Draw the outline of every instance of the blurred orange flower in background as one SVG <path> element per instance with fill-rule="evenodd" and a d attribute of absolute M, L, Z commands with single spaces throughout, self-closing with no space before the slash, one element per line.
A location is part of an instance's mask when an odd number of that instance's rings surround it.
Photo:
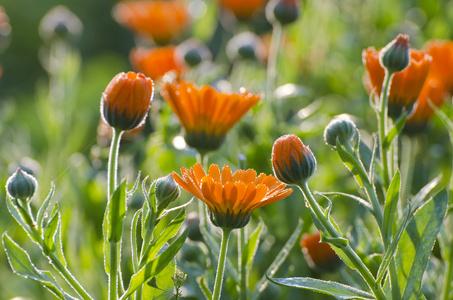
<path fill-rule="evenodd" d="M 248 19 L 256 13 L 263 7 L 266 0 L 219 0 L 220 4 L 222 5 L 232 12 L 237 18 L 241 20 Z"/>
<path fill-rule="evenodd" d="M 425 81 L 428 73 L 431 62 L 431 57 L 424 52 L 411 49 L 410 52 L 411 60 L 409 66 L 402 71 L 395 73 L 391 83 L 388 101 L 389 109 L 388 115 L 394 119 L 398 118 L 403 110 L 410 110 L 415 103 Z M 365 80 L 365 86 L 369 93 L 374 92 L 375 100 L 379 99 L 381 93 L 385 72 L 379 61 L 379 53 L 373 46 L 363 51 L 362 58 L 366 71 Z"/>
<path fill-rule="evenodd" d="M 342 264 L 342 262 L 335 252 L 328 243 L 321 242 L 321 237 L 319 231 L 312 234 L 304 234 L 300 242 L 301 249 L 308 264 L 311 268 L 317 271 L 324 272 L 332 272 L 338 269 Z"/>
<path fill-rule="evenodd" d="M 221 93 L 217 92 L 214 88 L 208 85 L 198 88 L 193 83 L 181 81 L 165 81 L 161 86 L 161 94 L 170 106 L 172 110 L 177 116 L 185 130 L 185 139 L 187 144 L 192 147 L 203 153 L 218 149 L 223 142 L 227 133 L 261 98 L 261 94 L 256 95 L 244 88 L 241 88 L 239 93 L 229 94 Z"/>
<path fill-rule="evenodd" d="M 215 226 L 223 228 L 240 228 L 245 226 L 249 221 L 253 210 L 280 200 L 288 196 L 292 193 L 292 189 L 285 189 L 286 185 L 273 176 L 262 173 L 257 176 L 256 171 L 252 169 L 244 170 L 237 170 L 233 174 L 229 166 L 224 166 L 221 171 L 218 165 L 212 164 L 209 169 L 209 174 L 206 173 L 200 163 L 196 163 L 192 169 L 181 168 L 182 177 L 175 172 L 172 173 L 174 180 L 184 189 L 206 203 L 209 209 L 211 220 Z"/>
<path fill-rule="evenodd" d="M 140 48 L 135 48 L 131 50 L 129 58 L 131 63 L 132 67 L 136 70 L 143 73 L 154 80 L 156 80 L 160 78 L 170 71 L 174 71 L 179 77 L 183 69 L 183 63 L 177 59 L 176 55 L 176 46 L 166 46 L 164 47 L 158 47 L 150 49 Z"/>
<path fill-rule="evenodd" d="M 113 14 L 115 21 L 131 30 L 135 33 L 145 35 L 151 37 L 157 44 L 164 44 L 179 36 L 186 31 L 189 20 L 186 4 L 182 1 L 154 1 L 147 0 L 143 1 L 123 1 L 117 4 L 113 9 Z"/>

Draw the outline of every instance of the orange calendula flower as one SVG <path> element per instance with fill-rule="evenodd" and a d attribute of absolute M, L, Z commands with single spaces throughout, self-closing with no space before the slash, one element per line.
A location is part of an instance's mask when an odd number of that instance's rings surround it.
<path fill-rule="evenodd" d="M 189 19 L 186 4 L 182 1 L 154 1 L 147 0 L 143 1 L 123 1 L 116 5 L 113 10 L 113 16 L 117 22 L 136 33 L 149 36 L 157 43 L 164 44 L 181 35 L 186 30 Z"/>
<path fill-rule="evenodd" d="M 409 66 L 402 71 L 394 74 L 390 88 L 389 98 L 388 99 L 389 109 L 388 113 L 391 118 L 395 119 L 399 117 L 402 111 L 406 110 L 410 111 L 415 103 L 427 76 L 432 58 L 424 52 L 411 49 L 410 54 L 411 59 Z M 379 52 L 373 47 L 363 50 L 362 58 L 366 71 L 365 83 L 368 92 L 374 92 L 375 98 L 378 99 L 381 93 L 385 72 L 379 61 Z"/>
<path fill-rule="evenodd" d="M 131 50 L 130 55 L 130 61 L 133 68 L 151 78 L 154 80 L 156 80 L 164 76 L 168 71 L 174 71 L 178 76 L 182 73 L 183 66 L 176 58 L 176 46 L 167 46 L 165 47 L 159 47 L 150 49 L 140 48 L 135 48 Z"/>
<path fill-rule="evenodd" d="M 316 232 L 312 234 L 304 234 L 300 242 L 301 249 L 308 264 L 312 269 L 319 271 L 328 272 L 332 272 L 336 270 L 340 267 L 342 263 L 340 259 L 335 252 L 328 243 L 321 242 L 321 237 L 319 232 Z"/>
<path fill-rule="evenodd" d="M 434 77 L 441 81 L 443 86 L 448 93 L 453 93 L 453 41 L 444 41 L 436 40 L 434 41 L 430 41 L 425 48 L 427 52 L 432 58 L 432 62 L 430 67 L 429 76 Z"/>
<path fill-rule="evenodd" d="M 304 145 L 300 138 L 294 135 L 286 135 L 277 139 L 274 143 L 272 150 L 272 163 L 275 176 L 281 181 L 288 184 L 298 185 L 306 181 L 314 172 L 316 168 L 316 160 L 309 147 Z"/>
<path fill-rule="evenodd" d="M 248 1 L 240 0 L 219 0 L 219 2 L 233 13 L 238 19 L 242 20 L 247 19 L 251 17 L 261 9 L 266 1 L 267 0 L 246 0 Z"/>
<path fill-rule="evenodd" d="M 236 94 L 226 94 L 217 92 L 213 87 L 207 85 L 200 88 L 196 87 L 193 83 L 181 81 L 179 82 L 174 81 L 172 82 L 164 82 L 161 87 L 161 93 L 179 119 L 185 130 L 185 140 L 188 145 L 203 153 L 218 149 L 223 142 L 227 133 L 248 111 L 252 107 L 262 98 L 261 94 L 256 95 L 243 88 Z"/>
<path fill-rule="evenodd" d="M 143 124 L 149 109 L 153 96 L 153 81 L 149 78 L 140 73 L 128 72 L 127 74 L 123 72 L 115 76 L 110 82 L 102 95 L 101 102 L 101 114 L 104 120 L 113 128 L 123 131 L 131 130 Z"/>
<path fill-rule="evenodd" d="M 292 193 L 292 189 L 285 189 L 286 185 L 273 176 L 262 173 L 257 176 L 256 171 L 252 169 L 244 170 L 237 170 L 233 174 L 229 166 L 224 166 L 221 171 L 216 163 L 211 165 L 207 175 L 201 164 L 196 163 L 192 169 L 181 168 L 182 177 L 173 171 L 173 178 L 181 187 L 207 204 L 209 211 L 211 220 L 214 225 L 223 228 L 240 228 L 245 226 L 249 222 L 252 211 L 258 208 L 280 200 L 288 196 Z"/>

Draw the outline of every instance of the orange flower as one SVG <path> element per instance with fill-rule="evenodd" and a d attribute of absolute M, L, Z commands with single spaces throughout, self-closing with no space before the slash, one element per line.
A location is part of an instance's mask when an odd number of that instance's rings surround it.
<path fill-rule="evenodd" d="M 315 270 L 329 272 L 335 271 L 342 263 L 340 259 L 335 252 L 328 243 L 320 242 L 321 238 L 319 232 L 316 232 L 312 234 L 304 234 L 300 242 L 301 248 L 307 262 L 310 267 Z"/>
<path fill-rule="evenodd" d="M 431 61 L 430 56 L 423 52 L 410 49 L 411 60 L 409 66 L 402 71 L 394 74 L 390 88 L 389 99 L 388 97 L 389 110 L 388 114 L 393 119 L 398 118 L 403 110 L 410 110 L 416 101 L 427 75 Z M 375 98 L 378 99 L 381 93 L 385 72 L 379 61 L 379 52 L 373 47 L 363 50 L 362 58 L 366 71 L 365 81 L 368 92 L 374 92 Z"/>
<path fill-rule="evenodd" d="M 273 176 L 262 173 L 257 176 L 256 171 L 252 169 L 244 170 L 238 170 L 233 174 L 229 166 L 224 166 L 221 172 L 217 164 L 212 164 L 209 169 L 209 174 L 206 174 L 201 164 L 196 163 L 192 169 L 181 168 L 182 177 L 175 172 L 172 175 L 176 182 L 184 189 L 206 203 L 209 209 L 211 221 L 216 226 L 224 228 L 240 228 L 245 226 L 249 222 L 252 211 L 258 208 L 280 200 L 288 196 L 292 193 L 292 189 L 285 189 L 286 185 L 278 180 Z"/>
<path fill-rule="evenodd" d="M 274 143 L 272 150 L 272 157 L 271 159 L 275 176 L 281 181 L 285 183 L 298 185 L 307 180 L 314 172 L 316 168 L 316 160 L 309 147 L 304 145 L 300 138 L 294 135 L 286 135 L 277 139 Z"/>
<path fill-rule="evenodd" d="M 198 88 L 192 83 L 183 81 L 177 82 L 164 82 L 161 87 L 161 93 L 179 119 L 185 130 L 185 139 L 187 144 L 201 152 L 211 151 L 219 148 L 224 140 L 227 133 L 248 111 L 253 106 L 261 99 L 261 94 L 256 95 L 241 87 L 239 94 L 226 94 L 217 92 L 212 86 L 205 86 Z"/>
<path fill-rule="evenodd" d="M 151 49 L 139 48 L 135 48 L 131 50 L 130 55 L 130 61 L 133 68 L 151 78 L 154 80 L 156 80 L 160 78 L 170 71 L 174 71 L 179 76 L 182 71 L 182 64 L 177 60 L 175 55 L 176 47 L 174 46 L 168 46 L 164 47 L 159 47 Z"/>
<path fill-rule="evenodd" d="M 453 41 L 438 41 L 431 41 L 426 45 L 426 50 L 432 58 L 432 62 L 430 68 L 429 74 L 431 77 L 435 77 L 439 79 L 444 87 L 447 93 L 453 93 Z"/>
<path fill-rule="evenodd" d="M 130 130 L 142 125 L 148 112 L 153 96 L 153 81 L 149 78 L 140 73 L 128 72 L 127 74 L 122 72 L 115 76 L 110 82 L 102 95 L 101 102 L 101 115 L 108 124 L 114 128 L 123 131 Z"/>
<path fill-rule="evenodd" d="M 246 0 L 248 1 L 240 0 L 219 0 L 220 3 L 232 12 L 236 17 L 237 18 L 241 20 L 250 18 L 252 16 L 260 10 L 263 6 L 263 4 L 267 1 L 265 0 Z"/>
<path fill-rule="evenodd" d="M 164 44 L 181 35 L 187 27 L 188 19 L 188 15 L 187 8 L 184 2 L 180 1 L 154 1 L 147 0 L 143 1 L 123 1 L 116 5 L 113 10 L 113 16 L 117 22 L 131 30 L 135 33 L 146 35 L 150 37 L 157 43 Z"/>

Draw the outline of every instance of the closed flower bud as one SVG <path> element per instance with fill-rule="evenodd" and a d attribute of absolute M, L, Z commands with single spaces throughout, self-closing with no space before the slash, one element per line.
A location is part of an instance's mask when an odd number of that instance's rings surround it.
<path fill-rule="evenodd" d="M 81 34 L 83 30 L 83 25 L 79 18 L 66 7 L 67 6 L 59 5 L 49 11 L 43 18 L 40 23 L 39 28 L 39 32 L 43 40 L 50 42 L 57 39 L 74 39 L 78 38 Z"/>
<path fill-rule="evenodd" d="M 27 200 L 31 198 L 34 194 L 38 186 L 36 179 L 31 175 L 30 175 L 18 168 L 14 174 L 9 177 L 6 184 L 6 188 L 8 195 L 12 198 L 22 200 Z"/>
<path fill-rule="evenodd" d="M 209 49 L 203 44 L 199 41 L 195 39 L 190 39 L 181 44 L 176 47 L 175 55 L 179 61 L 183 61 L 192 68 L 200 64 L 201 62 L 210 60 L 212 59 L 212 55 Z"/>
<path fill-rule="evenodd" d="M 300 185 L 306 181 L 314 172 L 316 168 L 316 160 L 309 147 L 304 145 L 300 138 L 294 135 L 286 135 L 277 139 L 274 143 L 272 150 L 272 163 L 275 176 L 281 181 L 288 184 Z"/>
<path fill-rule="evenodd" d="M 388 73 L 393 73 L 402 71 L 409 66 L 411 59 L 409 49 L 410 48 L 408 35 L 399 34 L 398 36 L 381 50 L 379 59 L 382 66 L 387 69 Z"/>
<path fill-rule="evenodd" d="M 264 45 L 260 39 L 256 34 L 247 31 L 236 35 L 227 43 L 226 50 L 227 55 L 231 62 L 233 62 L 239 59 L 248 59 L 252 60 L 265 61 L 266 51 Z"/>
<path fill-rule="evenodd" d="M 155 188 L 155 192 L 159 207 L 166 207 L 180 196 L 180 191 L 179 186 L 174 180 L 171 174 L 167 175 L 167 176 L 157 179 Z"/>
<path fill-rule="evenodd" d="M 328 243 L 320 242 L 320 234 L 321 233 L 317 232 L 313 234 L 304 234 L 300 242 L 301 249 L 308 264 L 311 268 L 319 272 L 332 272 L 338 269 L 342 264 L 340 259 L 335 252 Z"/>
<path fill-rule="evenodd" d="M 337 116 L 329 123 L 325 129 L 324 134 L 324 139 L 326 144 L 334 148 L 336 147 L 336 143 L 337 139 L 341 145 L 348 143 L 353 139 L 356 134 L 358 135 L 358 131 L 354 123 L 348 117 L 342 116 Z"/>
<path fill-rule="evenodd" d="M 279 23 L 283 25 L 289 24 L 295 22 L 298 18 L 300 13 L 299 8 L 297 4 L 297 0 L 270 0 L 266 7 L 266 17 L 271 24 Z"/>
<path fill-rule="evenodd" d="M 147 115 L 153 96 L 153 81 L 149 78 L 140 73 L 128 72 L 127 74 L 122 72 L 117 75 L 111 80 L 101 98 L 101 114 L 105 121 L 113 128 L 123 131 L 131 130 L 142 125 Z"/>
<path fill-rule="evenodd" d="M 193 211 L 188 214 L 186 219 L 188 228 L 189 229 L 188 238 L 193 241 L 202 241 L 203 239 L 202 232 L 201 234 L 200 227 L 200 219 L 198 213 L 194 211 Z"/>

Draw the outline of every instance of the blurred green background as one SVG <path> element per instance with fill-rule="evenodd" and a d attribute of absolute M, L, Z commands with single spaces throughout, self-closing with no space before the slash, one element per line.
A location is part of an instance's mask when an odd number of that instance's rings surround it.
<path fill-rule="evenodd" d="M 67 232 L 64 238 L 69 263 L 75 273 L 100 300 L 103 296 L 100 291 L 106 280 L 102 265 L 102 240 L 101 223 L 105 202 L 105 175 L 108 146 L 97 137 L 100 97 L 110 79 L 119 72 L 131 70 L 127 55 L 135 43 L 133 34 L 113 21 L 111 11 L 116 1 L 96 1 L 2 0 L 0 5 L 4 7 L 12 29 L 8 46 L 0 55 L 0 62 L 3 72 L 0 82 L 0 183 L 4 184 L 17 165 L 32 169 L 40 184 L 38 201 L 48 193 L 52 181 L 58 186 L 55 200 L 60 202 Z M 273 142 L 282 134 L 295 133 L 310 146 L 318 161 L 318 170 L 310 181 L 313 190 L 355 193 L 355 183 L 335 153 L 325 145 L 322 136 L 325 127 L 333 116 L 344 113 L 350 114 L 361 131 L 363 140 L 370 146 L 377 124 L 362 82 L 364 71 L 361 59 L 361 51 L 369 46 L 382 47 L 400 33 L 410 34 L 412 47 L 420 49 L 429 39 L 451 39 L 453 26 L 453 2 L 445 0 L 402 1 L 384 0 L 314 0 L 299 2 L 302 11 L 300 20 L 285 29 L 285 37 L 278 62 L 278 86 L 294 84 L 281 89 L 279 100 L 284 112 L 278 127 L 268 129 L 267 120 L 257 118 L 256 109 L 239 123 L 228 135 L 225 145 L 209 157 L 211 162 L 239 167 L 238 154 L 245 154 L 247 167 L 271 174 L 270 154 Z M 120 163 L 121 177 L 128 176 L 132 182 L 138 170 L 154 179 L 193 165 L 196 153 L 190 149 L 176 150 L 171 142 L 180 131 L 178 122 L 157 93 L 144 133 L 140 137 L 122 146 Z M 260 277 L 290 235 L 305 210 L 301 195 L 296 190 L 290 198 L 256 211 L 249 226 L 251 232 L 260 217 L 264 218 L 266 228 L 251 277 L 252 285 Z M 49 52 L 49 44 L 44 43 L 38 32 L 40 20 L 55 5 L 66 5 L 83 23 L 83 34 L 66 49 L 61 73 L 51 74 L 43 67 L 42 60 Z M 450 175 L 451 151 L 447 132 L 440 121 L 434 118 L 428 131 L 418 137 L 418 154 L 413 191 L 417 190 L 440 173 Z M 236 92 L 241 84 L 257 92 L 265 91 L 266 67 L 259 62 L 235 62 L 232 67 L 222 50 L 214 62 L 216 78 L 229 81 Z M 4 252 L 0 250 L 0 300 L 21 296 L 32 299 L 54 299 L 39 285 L 13 274 L 9 267 Z M 215 1 L 205 0 L 187 0 L 188 4 L 199 1 L 205 5 L 206 13 L 192 20 L 190 29 L 176 44 L 194 35 L 209 45 L 220 9 Z M 47 262 L 40 258 L 38 249 L 30 243 L 9 215 L 4 201 L 0 201 L 0 232 L 6 231 L 26 249 L 39 267 L 45 268 Z M 340 274 L 323 275 L 315 273 L 308 268 L 299 247 L 295 248 L 277 275 L 281 277 L 294 276 L 324 276 L 342 281 Z M 339 223 L 347 228 L 366 212 L 345 200 L 334 203 L 334 214 Z M 312 293 L 271 286 L 263 299 L 289 299 L 294 296 L 325 299 Z M 234 24 L 224 29 L 227 37 L 245 30 L 263 31 L 266 27 L 258 27 L 254 24 Z M 446 105 L 443 110 L 452 117 L 450 106 Z M 64 87 L 61 93 L 52 90 L 54 86 Z M 5 190 L 0 189 L 0 199 L 5 199 Z M 181 203 L 190 197 L 184 192 Z M 138 194 L 136 201 L 143 201 Z"/>

